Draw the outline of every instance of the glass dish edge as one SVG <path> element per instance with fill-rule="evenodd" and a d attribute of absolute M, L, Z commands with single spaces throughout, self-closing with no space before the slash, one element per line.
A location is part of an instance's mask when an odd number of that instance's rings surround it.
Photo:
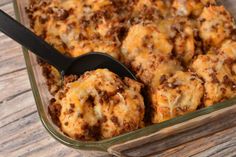
<path fill-rule="evenodd" d="M 54 138 L 60 142 L 68 146 L 76 149 L 93 150 L 107 151 L 108 148 L 116 144 L 118 144 L 129 141 L 139 138 L 152 134 L 162 129 L 173 126 L 173 125 L 185 122 L 191 119 L 193 119 L 213 112 L 222 109 L 232 106 L 236 104 L 236 98 L 230 99 L 220 103 L 215 104 L 215 105 L 198 110 L 194 112 L 189 113 L 185 115 L 177 117 L 167 121 L 158 124 L 154 124 L 134 131 L 117 136 L 109 139 L 98 141 L 90 142 L 86 142 L 75 140 L 74 140 L 63 135 L 53 128 L 52 126 L 46 117 L 46 114 L 43 108 L 42 109 L 42 104 L 38 89 L 36 85 L 35 77 L 33 73 L 33 69 L 32 69 L 29 56 L 28 51 L 26 48 L 22 47 L 25 61 L 28 74 L 32 90 L 40 119 L 46 129 L 52 136 Z M 18 7 L 16 0 L 13 0 L 15 14 L 18 21 L 20 21 L 20 15 Z"/>

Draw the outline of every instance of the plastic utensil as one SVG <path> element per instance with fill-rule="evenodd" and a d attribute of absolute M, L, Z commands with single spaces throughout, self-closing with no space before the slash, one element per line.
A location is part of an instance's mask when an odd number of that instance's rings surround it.
<path fill-rule="evenodd" d="M 54 48 L 21 24 L 5 13 L 0 9 L 0 31 L 2 32 L 20 44 L 25 47 L 48 63 L 52 65 L 60 71 L 63 75 L 65 74 L 67 75 L 72 74 L 80 76 L 87 71 L 94 70 L 100 68 L 106 68 L 115 73 L 121 77 L 129 77 L 136 80 L 136 78 L 128 68 L 118 61 L 110 56 L 104 53 L 96 52 L 90 52 L 75 58 L 65 56 L 59 52 Z"/>

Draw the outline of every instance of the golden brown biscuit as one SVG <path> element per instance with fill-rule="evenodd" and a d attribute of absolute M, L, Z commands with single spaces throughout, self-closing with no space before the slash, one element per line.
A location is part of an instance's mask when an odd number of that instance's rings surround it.
<path fill-rule="evenodd" d="M 195 54 L 195 42 L 193 30 L 192 28 L 187 26 L 187 27 L 184 28 L 183 33 L 175 38 L 175 53 L 180 60 L 186 65 L 187 64 L 191 61 Z"/>
<path fill-rule="evenodd" d="M 56 99 L 49 108 L 52 115 L 55 119 L 55 114 L 58 116 L 57 119 L 63 132 L 73 138 L 81 140 L 86 140 L 103 139 L 113 137 L 123 133 L 137 129 L 143 125 L 144 109 L 144 104 L 142 95 L 140 94 L 141 84 L 128 78 L 122 80 L 115 74 L 105 69 L 98 69 L 98 70 L 87 72 L 78 79 L 72 77 L 68 84 L 66 82 L 64 89 L 58 92 L 55 98 Z"/>
<path fill-rule="evenodd" d="M 204 91 L 203 82 L 194 74 L 187 72 L 178 71 L 175 75 L 174 75 L 168 79 L 161 85 L 156 88 L 152 88 L 151 92 L 152 106 L 152 121 L 153 123 L 157 123 L 162 122 L 175 117 L 178 116 L 183 115 L 187 113 L 195 111 L 197 108 L 201 103 L 201 98 L 203 97 Z"/>
<path fill-rule="evenodd" d="M 191 15 L 197 17 L 200 15 L 204 7 L 204 6 L 212 4 L 215 4 L 215 0 L 174 0 L 172 6 L 174 9 L 174 11 L 175 15 L 182 16 L 187 16 Z"/>
<path fill-rule="evenodd" d="M 208 46 L 216 46 L 214 47 L 220 46 L 221 42 L 225 39 L 229 38 L 231 33 L 234 26 L 232 18 L 228 11 L 222 6 L 211 6 L 204 8 L 204 9 L 202 13 L 199 18 L 200 25 L 199 28 L 200 36 L 204 43 L 204 45 L 207 49 Z"/>
<path fill-rule="evenodd" d="M 136 24 L 141 23 L 156 22 L 161 19 L 168 16 L 170 13 L 169 11 L 171 7 L 171 0 L 164 0 L 166 1 L 160 0 L 154 0 L 156 1 L 150 0 L 138 0 L 134 6 L 133 7 L 132 19 L 131 21 Z"/>
<path fill-rule="evenodd" d="M 222 57 L 231 58 L 229 59 L 236 60 L 236 42 L 231 40 L 226 40 L 222 45 L 219 51 L 220 55 L 222 55 Z"/>
<path fill-rule="evenodd" d="M 232 73 L 232 67 L 231 62 L 228 62 L 228 60 L 220 55 L 210 54 L 206 54 L 208 55 L 199 55 L 195 61 L 193 63 L 191 67 L 197 74 L 199 76 L 203 79 L 205 83 L 204 84 L 205 89 L 204 102 L 205 106 L 209 106 L 213 104 L 224 100 L 236 96 L 236 92 L 235 77 Z"/>
<path fill-rule="evenodd" d="M 122 45 L 122 53 L 125 59 L 125 62 L 130 65 L 130 66 L 135 73 L 138 78 L 143 81 L 146 85 L 150 85 L 153 81 L 156 86 L 160 80 L 163 75 L 167 76 L 173 74 L 177 70 L 181 69 L 180 64 L 175 60 L 170 57 L 172 54 L 171 52 L 173 47 L 168 38 L 164 33 L 159 32 L 157 28 L 153 25 L 149 25 L 145 26 L 139 24 L 130 28 L 127 36 Z"/>
<path fill-rule="evenodd" d="M 176 35 L 175 36 L 173 39 L 174 43 L 174 53 L 178 59 L 184 63 L 186 65 L 188 65 L 191 61 L 194 56 L 198 53 L 200 53 L 197 51 L 199 48 L 197 44 L 196 45 L 197 41 L 195 40 L 196 36 L 196 23 L 186 18 L 181 18 L 177 17 L 173 19 L 175 20 L 171 26 L 174 31 L 176 31 Z"/>
<path fill-rule="evenodd" d="M 230 67 L 232 71 L 232 73 L 234 76 L 235 78 L 236 76 L 236 41 L 230 40 L 226 40 L 222 45 L 218 52 L 219 55 L 226 60 L 231 67 Z"/>
<path fill-rule="evenodd" d="M 179 16 L 175 17 L 169 17 L 159 21 L 155 23 L 157 27 L 160 32 L 166 34 L 168 37 L 173 43 L 173 53 L 177 59 L 179 59 L 183 64 L 187 66 L 191 61 L 194 56 L 202 53 L 202 43 L 198 36 L 198 26 L 196 20 L 190 19 L 186 17 L 182 17 Z"/>
<path fill-rule="evenodd" d="M 156 24 L 141 25 L 143 24 L 139 24 L 135 25 L 130 28 L 127 36 L 123 42 L 122 49 L 124 55 L 126 56 L 133 53 L 137 52 L 144 53 L 148 52 L 164 54 L 169 55 L 171 55 L 171 52 L 173 47 L 171 43 L 171 41 L 169 41 L 167 34 L 161 33 L 155 25 Z"/>

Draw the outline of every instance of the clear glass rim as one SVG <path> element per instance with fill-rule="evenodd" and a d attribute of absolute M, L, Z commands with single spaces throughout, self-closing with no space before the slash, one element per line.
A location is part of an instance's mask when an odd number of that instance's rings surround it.
<path fill-rule="evenodd" d="M 33 73 L 33 70 L 31 66 L 29 54 L 27 49 L 23 48 L 23 52 L 30 81 L 38 112 L 40 119 L 42 122 L 47 131 L 57 140 L 62 143 L 70 147 L 78 149 L 90 150 L 94 150 L 107 151 L 107 149 L 111 146 L 135 139 L 152 134 L 160 130 L 180 123 L 185 122 L 191 119 L 214 112 L 215 111 L 232 106 L 236 104 L 236 98 L 235 98 L 218 103 L 212 106 L 203 108 L 194 112 L 189 113 L 166 121 L 161 123 L 150 125 L 140 129 L 111 138 L 99 141 L 80 141 L 72 139 L 64 135 L 53 127 L 51 123 L 47 118 L 46 114 L 47 114 L 43 108 L 42 102 L 41 99 L 36 83 L 35 77 Z M 19 16 L 19 12 L 16 0 L 14 0 L 14 8 L 17 20 L 19 21 L 20 17 Z"/>

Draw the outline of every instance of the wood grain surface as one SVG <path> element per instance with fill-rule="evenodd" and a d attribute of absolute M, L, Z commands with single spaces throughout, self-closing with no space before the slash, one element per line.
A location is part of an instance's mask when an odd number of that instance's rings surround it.
<path fill-rule="evenodd" d="M 63 156 L 70 157 L 77 157 L 86 156 L 73 149 L 67 147 L 54 140 L 47 132 L 44 128 L 39 119 L 27 74 L 21 48 L 20 46 L 4 35 L 0 32 L 0 157 L 24 157 L 28 156 L 57 157 Z M 236 116 L 231 118 L 231 120 L 227 120 L 212 124 L 216 128 L 222 128 L 210 135 L 199 138 L 197 140 L 191 141 L 164 151 L 159 152 L 159 154 L 153 156 L 174 156 L 178 157 L 189 156 L 198 156 L 202 157 L 209 156 L 223 157 L 228 156 L 236 156 L 236 124 L 231 121 L 236 120 Z M 0 0 L 0 8 L 9 14 L 14 17 L 13 5 L 11 0 Z M 197 132 L 190 134 L 184 134 L 175 138 L 170 142 L 176 142 L 173 140 L 181 140 L 181 138 L 191 138 L 191 136 L 196 136 Z"/>

